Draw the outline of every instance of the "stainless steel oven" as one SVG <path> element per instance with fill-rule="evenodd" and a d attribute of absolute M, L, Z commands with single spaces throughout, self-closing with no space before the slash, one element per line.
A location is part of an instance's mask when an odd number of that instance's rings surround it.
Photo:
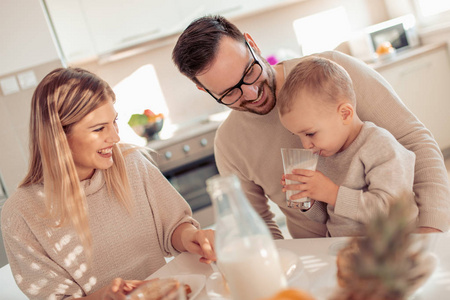
<path fill-rule="evenodd" d="M 206 191 L 206 187 L 205 180 L 219 173 L 218 172 L 213 155 L 209 156 L 176 169 L 170 170 L 163 173 L 166 177 L 190 205 L 194 216 L 200 223 L 202 227 L 206 227 L 212 225 L 214 221 L 210 198 Z"/>
<path fill-rule="evenodd" d="M 156 161 L 161 171 L 164 175 L 190 205 L 195 219 L 200 222 L 203 229 L 214 224 L 214 215 L 210 199 L 206 189 L 206 179 L 219 173 L 218 172 L 214 157 L 214 139 L 216 130 L 221 122 L 203 122 L 194 127 L 186 128 L 182 130 L 169 139 L 149 142 L 148 146 L 157 152 Z"/>

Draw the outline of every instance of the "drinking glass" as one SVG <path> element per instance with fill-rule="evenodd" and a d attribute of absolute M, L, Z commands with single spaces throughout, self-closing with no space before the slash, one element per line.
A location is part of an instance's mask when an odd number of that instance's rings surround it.
<path fill-rule="evenodd" d="M 292 174 L 292 169 L 301 169 L 312 170 L 315 172 L 318 160 L 318 155 L 314 151 L 309 149 L 291 148 L 281 148 L 282 160 L 283 160 L 284 174 Z M 311 206 L 311 200 L 307 197 L 302 198 L 295 200 L 291 200 L 290 197 L 295 194 L 299 193 L 301 191 L 297 191 L 287 190 L 286 195 L 287 206 L 290 208 L 298 208 L 304 210 L 308 210 Z M 286 180 L 286 184 L 295 184 L 298 182 L 290 180 Z"/>

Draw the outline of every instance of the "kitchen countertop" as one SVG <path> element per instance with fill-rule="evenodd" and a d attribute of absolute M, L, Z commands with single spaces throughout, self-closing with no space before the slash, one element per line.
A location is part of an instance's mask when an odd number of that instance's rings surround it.
<path fill-rule="evenodd" d="M 437 43 L 433 44 L 428 44 L 424 45 L 399 51 L 391 58 L 383 59 L 379 59 L 375 62 L 371 63 L 368 63 L 369 66 L 378 71 L 382 70 L 385 68 L 390 67 L 408 60 L 417 58 L 417 57 L 439 49 L 443 47 L 447 47 L 447 43 Z"/>
<path fill-rule="evenodd" d="M 217 113 L 201 119 L 195 120 L 191 123 L 182 125 L 183 126 L 174 125 L 169 127 L 160 133 L 161 139 L 159 140 L 151 140 L 146 146 L 154 150 L 158 150 L 164 148 L 168 146 L 203 134 L 211 131 L 215 131 L 220 125 L 228 116 L 231 110 L 228 110 L 223 112 Z"/>

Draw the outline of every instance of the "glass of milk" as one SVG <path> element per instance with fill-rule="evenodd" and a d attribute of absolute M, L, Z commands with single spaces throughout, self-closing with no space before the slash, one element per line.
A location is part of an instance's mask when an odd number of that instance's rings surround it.
<path fill-rule="evenodd" d="M 319 156 L 309 149 L 291 148 L 282 148 L 281 151 L 283 163 L 284 171 L 284 175 L 291 174 L 293 169 L 301 169 L 312 170 L 315 172 Z M 310 198 L 306 197 L 294 200 L 290 199 L 292 195 L 299 193 L 300 191 L 287 190 L 286 192 L 287 206 L 290 208 L 299 208 L 303 210 L 307 210 L 311 207 L 311 203 Z M 295 184 L 299 182 L 290 180 L 286 180 L 286 184 Z"/>
<path fill-rule="evenodd" d="M 212 200 L 215 213 L 216 223 L 215 248 L 218 259 L 217 263 L 227 282 L 233 299 L 255 300 L 270 297 L 287 286 L 286 276 L 280 263 L 280 258 L 272 237 L 265 223 L 252 207 L 241 189 L 239 180 L 235 175 L 225 176 L 216 175 L 206 181 L 208 192 Z"/>

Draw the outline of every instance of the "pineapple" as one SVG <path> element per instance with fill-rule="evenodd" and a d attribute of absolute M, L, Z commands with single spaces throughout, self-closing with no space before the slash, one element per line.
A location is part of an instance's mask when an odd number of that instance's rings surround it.
<path fill-rule="evenodd" d="M 365 232 L 364 237 L 353 237 L 344 249 L 340 250 L 337 257 L 338 283 L 340 287 L 331 299 L 336 300 L 402 300 L 411 295 L 429 276 L 436 265 L 425 260 L 425 250 L 422 236 L 410 235 L 414 230 L 414 224 L 410 224 L 407 220 L 405 214 L 407 201 L 396 201 L 392 205 L 388 214 L 380 214 L 365 226 Z"/>

